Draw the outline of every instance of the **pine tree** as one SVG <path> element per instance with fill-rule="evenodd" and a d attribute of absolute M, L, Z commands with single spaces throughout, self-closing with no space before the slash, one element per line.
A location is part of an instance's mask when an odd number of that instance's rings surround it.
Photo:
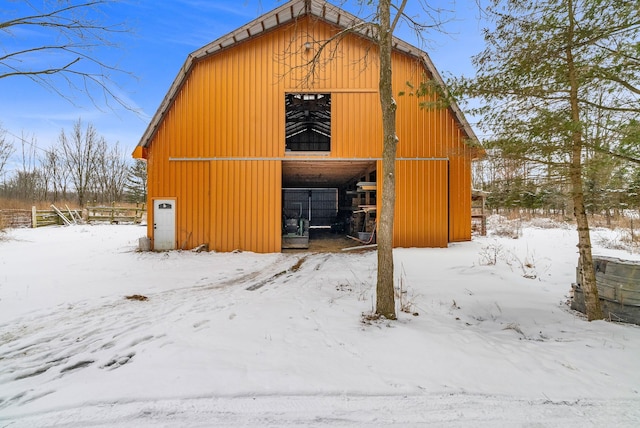
<path fill-rule="evenodd" d="M 612 0 L 541 0 L 532 2 L 519 0 L 493 0 L 487 11 L 495 23 L 495 29 L 485 32 L 486 49 L 473 59 L 478 73 L 474 79 L 457 79 L 457 90 L 464 95 L 481 98 L 485 105 L 476 112 L 483 114 L 482 126 L 492 137 L 492 147 L 498 148 L 503 155 L 554 166 L 565 171 L 570 184 L 571 197 L 579 236 L 578 248 L 583 274 L 583 286 L 588 320 L 602 319 L 593 265 L 589 227 L 585 206 L 584 160 L 587 150 L 602 152 L 615 156 L 622 154 L 614 141 L 620 141 L 623 125 L 639 114 L 637 98 L 640 93 L 640 54 L 638 41 L 640 30 L 640 9 L 636 1 Z M 605 151 L 594 137 L 596 124 L 619 132 Z"/>
<path fill-rule="evenodd" d="M 147 166 L 145 161 L 140 159 L 136 159 L 133 165 L 129 166 L 129 172 L 125 186 L 126 190 L 127 199 L 129 202 L 140 203 L 146 202 L 147 192 Z"/>

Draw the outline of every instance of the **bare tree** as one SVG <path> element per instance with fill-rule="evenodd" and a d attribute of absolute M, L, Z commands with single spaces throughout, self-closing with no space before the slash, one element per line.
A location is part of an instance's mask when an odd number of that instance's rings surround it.
<path fill-rule="evenodd" d="M 63 159 L 58 148 L 52 148 L 45 151 L 44 157 L 40 161 L 41 169 L 45 177 L 47 177 L 47 192 L 51 190 L 51 202 L 54 203 L 61 198 L 66 200 L 66 194 L 68 183 L 68 175 L 66 169 L 66 164 Z"/>
<path fill-rule="evenodd" d="M 22 162 L 22 168 L 16 171 L 14 176 L 10 182 L 11 193 L 13 197 L 30 201 L 37 201 L 40 194 L 42 186 L 41 181 L 41 174 L 36 165 L 36 157 L 37 141 L 34 135 L 30 137 L 23 132 L 19 139 L 20 143 Z"/>
<path fill-rule="evenodd" d="M 94 94 L 99 93 L 107 105 L 112 100 L 132 111 L 131 106 L 119 95 L 113 79 L 114 75 L 132 75 L 119 68 L 100 59 L 97 50 L 104 47 L 115 48 L 114 40 L 118 35 L 129 32 L 123 24 L 110 24 L 103 22 L 100 18 L 108 16 L 103 9 L 116 0 L 89 0 L 85 1 L 63 0 L 45 0 L 40 2 L 25 1 L 3 6 L 4 15 L 11 18 L 0 23 L 0 31 L 9 35 L 15 35 L 19 31 L 37 31 L 40 36 L 27 39 L 17 39 L 12 49 L 5 48 L 0 54 L 0 79 L 12 77 L 25 77 L 71 101 L 71 93 L 80 93 L 89 97 L 95 105 L 100 105 Z M 31 59 L 37 57 L 37 62 Z"/>
<path fill-rule="evenodd" d="M 103 137 L 100 137 L 92 124 L 88 124 L 85 130 L 83 130 L 80 118 L 74 125 L 72 133 L 69 135 L 62 129 L 59 138 L 60 147 L 64 156 L 64 161 L 78 198 L 79 205 L 83 208 L 86 201 L 87 193 L 96 177 L 96 171 L 101 148 L 106 147 Z"/>
<path fill-rule="evenodd" d="M 420 22 L 420 18 L 406 14 L 407 0 L 379 0 L 378 2 L 358 0 L 360 6 L 374 8 L 369 18 L 357 19 L 327 40 L 312 40 L 316 49 L 311 59 L 293 67 L 292 71 L 299 72 L 303 68 L 301 83 L 307 85 L 319 77 L 319 72 L 327 67 L 328 63 L 340 54 L 339 44 L 344 37 L 352 33 L 357 33 L 372 40 L 378 49 L 380 69 L 379 80 L 379 93 L 383 128 L 382 173 L 382 193 L 380 214 L 377 219 L 377 250 L 378 258 L 375 314 L 389 319 L 396 319 L 394 287 L 393 238 L 395 201 L 395 171 L 396 149 L 399 142 L 396 132 L 396 113 L 397 105 L 393 96 L 391 55 L 393 50 L 393 35 L 400 22 L 405 22 L 423 42 L 423 33 L 431 30 L 442 31 L 444 23 L 441 17 L 444 10 L 430 5 L 426 2 L 421 2 L 420 6 L 425 14 L 428 24 Z M 445 95 L 446 91 L 436 82 L 418 82 L 423 94 L 434 93 Z M 284 55 L 293 57 L 297 52 L 293 40 Z M 361 60 L 363 69 L 370 65 L 368 48 Z M 421 104 L 425 108 L 443 108 L 447 103 Z"/>
<path fill-rule="evenodd" d="M 390 319 L 396 319 L 394 291 L 393 236 L 395 196 L 395 163 L 398 140 L 396 132 L 396 116 L 397 104 L 393 97 L 392 76 L 392 63 L 393 33 L 406 5 L 407 0 L 402 0 L 397 7 L 395 18 L 391 13 L 392 4 L 391 0 L 380 0 L 378 8 L 379 19 L 378 34 L 378 41 L 380 61 L 379 93 L 382 113 L 383 135 L 383 150 L 382 159 L 383 177 L 382 200 L 378 229 L 378 263 L 376 297 L 376 313 Z"/>
<path fill-rule="evenodd" d="M 100 150 L 101 155 L 97 157 L 96 180 L 96 184 L 102 199 L 111 202 L 120 202 L 123 198 L 129 172 L 128 158 L 120 148 L 119 144 L 117 144 L 109 149 L 105 148 Z M 107 144 L 103 139 L 101 144 Z"/>
<path fill-rule="evenodd" d="M 9 142 L 6 138 L 6 131 L 0 126 L 0 174 L 1 176 L 10 156 L 14 153 L 15 150 L 12 143 Z"/>

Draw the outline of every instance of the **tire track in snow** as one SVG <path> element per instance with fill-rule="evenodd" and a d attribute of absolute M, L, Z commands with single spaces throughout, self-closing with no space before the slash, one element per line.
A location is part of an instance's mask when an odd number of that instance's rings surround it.
<path fill-rule="evenodd" d="M 162 320 L 168 326 L 189 321 L 195 332 L 208 328 L 213 315 L 247 299 L 255 300 L 260 294 L 247 293 L 247 289 L 271 292 L 288 283 L 294 283 L 308 279 L 310 272 L 318 272 L 316 280 L 327 286 L 335 287 L 328 271 L 343 271 L 349 267 L 339 255 L 311 254 L 301 257 L 297 255 L 283 255 L 265 269 L 260 266 L 248 272 L 238 272 L 238 276 L 215 282 L 197 284 L 192 287 L 170 290 L 148 296 L 148 300 L 143 302 L 109 298 L 80 302 L 73 305 L 67 305 L 19 319 L 12 323 L 0 326 L 0 384 L 4 385 L 0 393 L 0 409 L 24 404 L 55 392 L 59 379 L 70 376 L 79 376 L 85 369 L 92 367 L 109 372 L 134 362 L 139 351 L 146 342 L 161 341 L 160 346 L 170 345 L 177 339 L 163 332 L 162 326 L 154 325 L 148 320 Z M 323 332 L 326 345 L 339 349 L 345 345 Z M 357 358 L 352 349 L 346 352 Z"/>
<path fill-rule="evenodd" d="M 363 296 L 373 289 L 373 278 L 360 278 L 352 271 L 351 264 L 366 260 L 366 255 L 361 258 L 352 256 L 347 260 L 338 253 L 317 253 L 305 255 L 301 260 L 296 269 L 290 270 L 274 279 L 263 291 L 277 291 L 280 287 L 292 284 L 301 284 L 302 289 L 298 290 L 301 294 L 305 293 L 306 287 L 311 287 L 325 290 L 324 294 L 330 296 L 328 300 L 321 300 L 315 301 L 316 307 L 309 307 L 310 300 L 299 296 L 294 298 L 301 309 L 301 313 L 308 312 L 304 319 L 315 326 L 312 330 L 319 335 L 319 340 L 328 348 L 332 349 L 346 361 L 356 361 L 359 365 L 362 360 L 361 351 L 341 338 L 342 334 L 328 329 L 323 319 L 313 315 L 318 311 L 332 305 L 335 300 L 346 297 L 354 297 L 358 300 L 367 300 Z M 345 285 L 345 272 L 351 272 L 354 277 Z M 372 366 L 366 366 L 370 373 L 374 373 Z M 354 316 L 354 323 L 358 322 Z M 308 280 L 313 277 L 313 281 Z M 360 328 L 359 323 L 356 328 Z"/>
<path fill-rule="evenodd" d="M 202 314 L 201 320 L 193 322 L 193 329 L 206 328 L 213 313 L 231 307 L 237 299 L 229 298 L 232 293 L 244 293 L 246 288 L 269 279 L 286 267 L 290 266 L 294 257 L 284 255 L 265 269 L 260 266 L 249 272 L 238 272 L 238 276 L 221 281 L 195 285 L 188 288 L 174 289 L 150 295 L 149 300 L 141 302 L 122 299 L 105 298 L 68 305 L 63 305 L 0 325 L 0 391 L 0 409 L 27 403 L 55 392 L 55 386 L 43 395 L 34 391 L 43 389 L 42 385 L 55 384 L 57 380 L 65 376 L 76 376 L 88 367 L 95 367 L 107 371 L 113 371 L 127 364 L 134 363 L 138 349 L 147 342 L 165 339 L 167 345 L 173 341 L 161 332 L 162 328 L 148 321 L 162 319 L 168 326 Z"/>

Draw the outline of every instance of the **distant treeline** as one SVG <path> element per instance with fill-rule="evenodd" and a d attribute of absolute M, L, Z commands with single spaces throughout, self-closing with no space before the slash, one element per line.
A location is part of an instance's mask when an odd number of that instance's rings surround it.
<path fill-rule="evenodd" d="M 71 132 L 61 131 L 57 144 L 47 149 L 38 149 L 34 141 L 30 142 L 23 139 L 17 143 L 8 140 L 5 133 L 0 128 L 0 174 L 2 178 L 0 185 L 0 197 L 32 203 L 76 200 L 81 208 L 88 203 L 135 202 L 144 202 L 146 198 L 146 162 L 138 160 L 133 161 L 128 153 L 124 153 L 119 144 L 108 144 L 104 137 L 99 135 L 91 123 L 84 127 L 79 119 L 75 124 Z M 12 172 L 3 172 L 8 160 L 16 151 L 16 144 L 21 151 L 22 166 Z"/>

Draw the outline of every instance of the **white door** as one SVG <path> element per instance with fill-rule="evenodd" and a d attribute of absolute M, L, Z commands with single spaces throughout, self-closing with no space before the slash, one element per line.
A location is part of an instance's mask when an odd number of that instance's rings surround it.
<path fill-rule="evenodd" d="M 154 200 L 154 250 L 172 250 L 176 248 L 175 244 L 176 240 L 175 235 L 175 200 Z"/>

